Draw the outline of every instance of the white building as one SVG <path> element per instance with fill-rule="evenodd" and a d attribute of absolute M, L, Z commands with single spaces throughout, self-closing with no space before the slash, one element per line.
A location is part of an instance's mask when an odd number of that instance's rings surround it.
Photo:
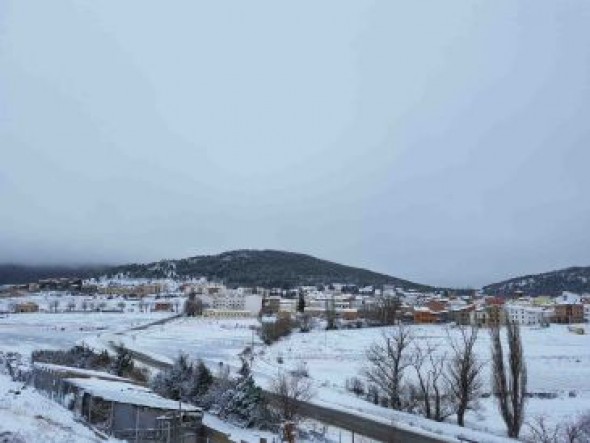
<path fill-rule="evenodd" d="M 528 306 L 520 304 L 505 304 L 506 318 L 521 325 L 536 326 L 544 325 L 549 323 L 549 319 L 550 311 L 539 307 Z"/>
<path fill-rule="evenodd" d="M 208 296 L 210 308 L 204 310 L 204 315 L 209 316 L 257 316 L 262 308 L 262 296 L 244 291 L 225 291 Z"/>
<path fill-rule="evenodd" d="M 581 303 L 581 296 L 577 294 L 571 292 L 565 291 L 563 291 L 561 296 L 556 297 L 555 302 L 557 304 L 577 304 Z"/>

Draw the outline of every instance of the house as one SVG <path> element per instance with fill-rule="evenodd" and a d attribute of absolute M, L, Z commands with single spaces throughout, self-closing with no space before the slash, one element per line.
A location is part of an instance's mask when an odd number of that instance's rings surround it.
<path fill-rule="evenodd" d="M 205 429 L 202 423 L 203 414 L 201 409 L 188 404 L 163 398 L 149 389 L 135 384 L 130 380 L 97 371 L 74 368 L 48 364 L 34 363 L 32 381 L 35 388 L 48 392 L 51 397 L 84 418 L 87 423 L 101 432 L 118 439 L 144 443 L 159 441 L 182 443 L 194 443 L 205 441 Z"/>
<path fill-rule="evenodd" d="M 153 311 L 162 312 L 172 312 L 174 309 L 172 303 L 168 301 L 158 301 L 154 303 L 153 307 Z"/>
<path fill-rule="evenodd" d="M 297 303 L 297 299 L 285 299 L 285 298 L 280 300 L 280 306 L 279 311 L 282 312 L 296 313 Z"/>
<path fill-rule="evenodd" d="M 584 305 L 580 303 L 557 303 L 554 308 L 553 322 L 563 324 L 580 323 L 584 322 Z"/>
<path fill-rule="evenodd" d="M 415 307 L 414 310 L 414 324 L 434 324 L 439 323 L 439 317 L 438 312 L 436 312 L 427 307 Z"/>
<path fill-rule="evenodd" d="M 555 298 L 555 303 L 558 304 L 578 304 L 582 302 L 582 299 L 580 295 L 571 292 L 565 291 L 563 291 L 561 295 Z"/>
<path fill-rule="evenodd" d="M 449 320 L 456 323 L 458 325 L 463 325 L 463 326 L 471 324 L 471 314 L 475 309 L 475 305 L 471 305 L 459 306 L 453 306 L 449 311 Z"/>
<path fill-rule="evenodd" d="M 39 305 L 33 302 L 28 301 L 30 302 L 26 302 L 18 303 L 16 304 L 14 310 L 15 313 L 29 313 L 38 312 L 39 310 Z"/>
<path fill-rule="evenodd" d="M 485 305 L 488 306 L 501 306 L 505 304 L 505 298 L 501 297 L 486 297 L 485 300 Z"/>
<path fill-rule="evenodd" d="M 73 409 L 86 419 L 88 423 L 95 426 L 107 434 L 119 439 L 132 439 L 139 442 L 158 441 L 157 439 L 187 443 L 192 442 L 197 443 L 205 438 L 202 422 L 203 415 L 201 409 L 188 404 L 166 399 L 156 394 L 148 388 L 120 381 L 103 380 L 95 378 L 70 378 L 63 380 L 70 388 L 74 397 Z"/>
<path fill-rule="evenodd" d="M 548 325 L 550 317 L 549 314 L 551 311 L 543 308 L 509 303 L 505 305 L 506 319 L 511 321 L 520 325 L 535 326 L 541 326 Z"/>
<path fill-rule="evenodd" d="M 553 301 L 552 297 L 541 295 L 540 296 L 532 297 L 531 303 L 533 306 L 546 307 L 552 305 L 553 305 Z"/>
<path fill-rule="evenodd" d="M 241 291 L 229 291 L 218 293 L 209 297 L 210 301 L 211 310 L 218 312 L 226 311 L 241 312 L 241 316 L 257 316 L 262 308 L 263 299 L 261 295 L 255 294 L 245 291 Z"/>
<path fill-rule="evenodd" d="M 505 323 L 505 312 L 501 305 L 489 305 L 476 308 L 475 310 L 470 313 L 470 324 L 481 327 L 488 327 L 497 326 L 501 325 Z"/>
<path fill-rule="evenodd" d="M 439 312 L 447 309 L 448 304 L 448 300 L 444 299 L 429 299 L 425 304 L 426 307 L 435 312 Z"/>
<path fill-rule="evenodd" d="M 276 314 L 280 309 L 281 296 L 276 295 L 272 295 L 265 297 L 262 301 L 262 310 L 264 314 L 268 315 L 272 314 Z"/>
<path fill-rule="evenodd" d="M 50 278 L 48 279 L 40 279 L 36 285 L 37 290 L 41 290 L 45 291 L 50 290 L 68 290 L 81 291 L 83 283 L 81 279 L 75 278 Z"/>
<path fill-rule="evenodd" d="M 359 318 L 358 314 L 358 310 L 355 308 L 339 308 L 341 309 L 337 309 L 337 314 L 342 320 L 351 321 L 357 320 Z"/>

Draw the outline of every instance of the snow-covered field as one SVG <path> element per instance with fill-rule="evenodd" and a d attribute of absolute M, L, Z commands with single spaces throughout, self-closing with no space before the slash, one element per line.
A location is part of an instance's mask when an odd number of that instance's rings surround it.
<path fill-rule="evenodd" d="M 240 364 L 237 356 L 245 347 L 254 345 L 256 355 L 253 368 L 258 383 L 265 387 L 279 370 L 305 365 L 315 385 L 316 395 L 313 401 L 326 406 L 348 410 L 385 422 L 395 422 L 422 428 L 440 434 L 456 434 L 456 428 L 377 406 L 356 397 L 345 389 L 346 379 L 360 375 L 365 364 L 365 349 L 373 342 L 380 339 L 387 328 L 356 329 L 331 331 L 316 330 L 305 334 L 296 332 L 269 347 L 263 345 L 253 330 L 258 324 L 257 319 L 229 319 L 181 318 L 143 330 L 135 331 L 129 330 L 132 326 L 147 323 L 171 315 L 170 313 L 141 313 L 136 311 L 121 313 L 56 313 L 15 314 L 0 318 L 0 350 L 26 353 L 41 347 L 66 347 L 76 343 L 84 342 L 96 347 L 106 346 L 109 341 L 123 342 L 129 347 L 146 353 L 165 361 L 171 361 L 182 351 L 194 359 L 201 358 L 213 368 L 221 362 L 236 367 Z M 529 391 L 557 393 L 557 399 L 530 399 L 528 405 L 528 417 L 545 413 L 554 420 L 567 419 L 590 409 L 590 335 L 577 335 L 569 332 L 565 326 L 553 325 L 547 329 L 523 328 L 523 338 L 529 373 Z M 504 428 L 493 399 L 481 399 L 481 410 L 468 415 L 468 427 L 503 435 Z M 439 353 L 447 349 L 447 329 L 441 326 L 412 326 L 417 341 L 439 344 Z M 480 358 L 488 360 L 490 344 L 487 331 L 481 330 L 477 348 Z M 495 441 L 491 437 L 480 441 Z"/>
<path fill-rule="evenodd" d="M 130 335 L 126 334 L 124 340 L 129 347 L 171 360 L 181 351 L 188 353 L 192 358 L 201 358 L 210 364 L 222 361 L 234 366 L 238 364 L 237 354 L 254 340 L 256 352 L 254 369 L 258 382 L 264 387 L 281 368 L 293 368 L 304 364 L 315 383 L 317 394 L 314 401 L 328 406 L 351 410 L 388 421 L 409 422 L 435 432 L 445 432 L 445 426 L 377 406 L 356 397 L 345 389 L 346 379 L 360 375 L 365 364 L 365 349 L 373 342 L 380 339 L 387 328 L 378 328 L 325 331 L 314 331 L 304 334 L 296 332 L 269 347 L 264 347 L 249 328 L 257 323 L 252 319 L 211 320 L 195 318 L 178 320 Z M 577 335 L 569 332 L 565 326 L 553 325 L 547 329 L 522 328 L 529 375 L 529 392 L 557 393 L 556 399 L 530 399 L 528 403 L 528 417 L 545 414 L 555 420 L 568 419 L 590 409 L 590 335 Z M 481 399 L 481 410 L 469 414 L 467 419 L 469 427 L 503 435 L 504 427 L 492 398 Z M 446 327 L 429 325 L 425 326 L 412 326 L 417 341 L 439 344 L 439 353 L 448 349 Z M 487 331 L 481 330 L 476 351 L 482 359 L 489 359 L 490 340 Z M 489 381 L 489 372 L 484 377 Z M 410 369 L 407 376 L 413 376 Z M 458 333 L 450 329 L 451 334 Z"/>
<path fill-rule="evenodd" d="M 263 346 L 256 333 L 252 328 L 258 325 L 258 320 L 245 318 L 235 319 L 181 318 L 169 323 L 144 330 L 116 336 L 104 335 L 103 339 L 112 339 L 125 344 L 131 348 L 150 353 L 162 360 L 172 361 L 181 352 L 188 354 L 194 360 L 200 358 L 210 364 L 215 364 L 221 362 L 225 364 L 237 365 L 239 361 L 238 355 L 245 347 L 254 345 L 255 349 Z"/>
<path fill-rule="evenodd" d="M 8 314 L 0 316 L 0 351 L 8 352 L 9 351 L 18 352 L 24 355 L 29 355 L 33 350 L 41 348 L 65 348 L 84 341 L 91 341 L 105 332 L 119 332 L 134 326 L 148 323 L 162 318 L 169 317 L 172 313 L 161 313 L 157 312 L 147 313 L 134 312 L 130 313 L 85 312 L 59 313 L 41 313 Z"/>
<path fill-rule="evenodd" d="M 552 399 L 531 398 L 528 403 L 528 417 L 544 414 L 555 420 L 569 419 L 580 413 L 590 410 L 590 335 L 577 335 L 568 331 L 566 326 L 554 325 L 546 329 L 523 328 L 522 333 L 527 365 L 530 392 L 558 394 L 558 398 Z M 322 388 L 322 395 L 328 395 L 343 403 L 345 394 L 352 399 L 350 405 L 378 413 L 373 406 L 354 397 L 345 390 L 345 382 L 347 378 L 359 376 L 366 364 L 364 350 L 373 342 L 381 339 L 387 328 L 328 331 L 313 331 L 307 334 L 295 333 L 272 346 L 261 359 L 270 366 L 277 366 L 276 360 L 281 356 L 286 366 L 295 367 L 300 364 L 305 364 L 312 378 L 316 379 Z M 504 433 L 504 426 L 493 399 L 481 399 L 481 411 L 470 413 L 467 420 L 470 427 L 500 434 Z M 448 351 L 447 331 L 451 334 L 459 333 L 443 326 L 411 326 L 417 341 L 437 344 L 440 352 Z M 479 358 L 488 360 L 490 352 L 490 337 L 486 330 L 481 330 L 478 339 L 477 350 Z M 383 410 L 383 414 L 393 417 L 394 411 Z M 484 375 L 484 380 L 490 380 L 489 369 Z M 413 374 L 411 368 L 407 374 L 411 378 Z M 327 387 L 333 392 L 328 394 Z"/>
<path fill-rule="evenodd" d="M 295 365 L 299 362 L 304 362 L 313 377 L 323 382 L 342 387 L 346 378 L 358 376 L 365 364 L 365 350 L 375 341 L 380 339 L 387 328 L 371 328 L 358 330 L 315 331 L 305 334 L 295 333 L 272 346 L 263 358 L 271 364 L 281 355 L 286 363 Z M 553 325 L 546 329 L 522 328 L 522 334 L 529 375 L 529 391 L 535 392 L 590 391 L 590 335 L 577 335 L 568 331 L 566 326 Z M 433 343 L 440 346 L 439 353 L 448 350 L 447 330 L 454 335 L 458 331 L 436 325 L 410 326 L 417 341 Z M 478 337 L 477 351 L 481 359 L 489 360 L 490 348 L 490 338 L 487 330 L 481 330 Z M 333 371 L 336 364 L 339 371 Z"/>

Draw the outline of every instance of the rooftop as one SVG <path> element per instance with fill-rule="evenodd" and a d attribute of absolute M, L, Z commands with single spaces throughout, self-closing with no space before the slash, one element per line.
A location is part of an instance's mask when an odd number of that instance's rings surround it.
<path fill-rule="evenodd" d="M 70 383 L 95 397 L 99 397 L 105 400 L 118 403 L 129 404 L 157 409 L 170 410 L 177 410 L 181 407 L 183 411 L 196 412 L 202 409 L 185 403 L 182 403 L 164 398 L 147 388 L 120 381 L 103 380 L 95 378 L 67 378 Z"/>

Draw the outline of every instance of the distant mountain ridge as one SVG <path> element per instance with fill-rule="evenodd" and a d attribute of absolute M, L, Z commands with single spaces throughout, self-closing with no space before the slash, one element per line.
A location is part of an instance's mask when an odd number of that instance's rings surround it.
<path fill-rule="evenodd" d="M 289 288 L 306 285 L 326 285 L 332 283 L 341 283 L 362 286 L 372 285 L 379 287 L 384 284 L 390 284 L 407 289 L 432 290 L 431 286 L 421 284 L 364 269 L 343 265 L 304 254 L 274 250 L 236 250 L 214 255 L 198 256 L 176 260 L 167 260 L 146 264 L 130 264 L 109 269 L 108 276 L 120 273 L 137 278 L 190 277 L 205 277 L 211 280 L 221 281 L 230 286 L 253 286 Z"/>
<path fill-rule="evenodd" d="M 0 285 L 9 284 L 19 284 L 36 282 L 41 279 L 54 278 L 71 277 L 86 278 L 96 276 L 110 267 L 102 265 L 67 266 L 63 265 L 33 265 L 11 264 L 0 264 Z"/>
<path fill-rule="evenodd" d="M 231 286 L 253 286 L 289 288 L 306 285 L 327 285 L 331 283 L 340 283 L 352 285 L 381 287 L 384 283 L 403 288 L 423 291 L 434 290 L 432 286 L 417 283 L 388 275 L 324 260 L 305 254 L 274 250 L 234 250 L 215 255 L 205 255 L 173 260 L 165 260 L 144 264 L 137 263 L 114 266 L 36 266 L 0 264 L 0 284 L 13 284 L 34 282 L 46 278 L 71 277 L 89 278 L 103 275 L 112 276 L 120 274 L 133 278 L 161 278 L 174 277 L 178 278 L 205 277 L 210 280 L 219 281 Z"/>
<path fill-rule="evenodd" d="M 483 290 L 486 294 L 493 295 L 511 295 L 516 291 L 522 291 L 524 295 L 536 296 L 543 295 L 555 296 L 560 294 L 564 291 L 569 291 L 577 293 L 590 293 L 590 267 L 572 267 L 564 269 L 537 274 L 518 277 L 485 286 Z"/>

